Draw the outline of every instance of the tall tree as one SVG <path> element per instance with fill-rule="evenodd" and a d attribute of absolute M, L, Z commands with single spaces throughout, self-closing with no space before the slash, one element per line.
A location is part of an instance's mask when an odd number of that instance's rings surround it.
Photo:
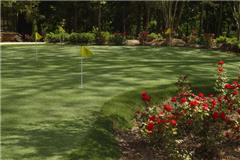
<path fill-rule="evenodd" d="M 233 5 L 233 16 L 236 22 L 237 30 L 237 37 L 239 41 L 240 39 L 240 2 L 236 1 L 234 1 L 232 7 Z"/>
<path fill-rule="evenodd" d="M 160 4 L 161 9 L 165 23 L 165 28 L 169 31 L 168 36 L 169 41 L 171 44 L 172 34 L 175 33 L 173 32 L 177 30 L 179 22 L 180 22 L 183 11 L 183 10 L 185 3 L 186 2 L 174 1 L 161 1 Z"/>

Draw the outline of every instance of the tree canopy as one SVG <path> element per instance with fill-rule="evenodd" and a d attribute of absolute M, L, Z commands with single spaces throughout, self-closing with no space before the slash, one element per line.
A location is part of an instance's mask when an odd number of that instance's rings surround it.
<path fill-rule="evenodd" d="M 199 34 L 204 33 L 213 33 L 216 35 L 221 35 L 223 34 L 240 36 L 240 2 L 234 1 L 148 1 L 105 1 L 71 1 L 70 2 L 64 1 L 5 1 L 1 3 L 2 11 L 2 15 L 1 20 L 5 23 L 2 23 L 2 30 L 13 30 L 21 33 L 32 33 L 37 30 L 43 33 L 54 32 L 59 25 L 64 26 L 64 29 L 68 32 L 87 32 L 92 30 L 97 27 L 99 30 L 113 32 L 124 32 L 135 37 L 139 32 L 144 31 L 163 33 L 170 28 L 172 33 L 186 36 L 191 34 L 192 30 L 196 30 Z"/>

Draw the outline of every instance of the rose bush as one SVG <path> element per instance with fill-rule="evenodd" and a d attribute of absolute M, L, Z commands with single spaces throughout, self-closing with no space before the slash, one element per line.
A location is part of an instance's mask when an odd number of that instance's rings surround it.
<path fill-rule="evenodd" d="M 146 91 L 141 94 L 141 98 L 145 104 L 144 108 L 136 112 L 136 119 L 137 125 L 144 139 L 157 146 L 160 144 L 165 147 L 178 154 L 183 152 L 195 157 L 201 155 L 202 157 L 207 156 L 217 157 L 217 146 L 221 144 L 227 138 L 236 139 L 240 139 L 240 127 L 239 123 L 240 105 L 240 87 L 239 78 L 231 83 L 227 83 L 224 67 L 224 60 L 218 61 L 217 74 L 218 77 L 215 85 L 216 93 L 206 95 L 202 92 L 194 93 L 191 90 L 191 86 L 186 76 L 181 76 L 177 83 L 178 90 L 178 94 L 170 98 L 162 104 L 156 105 L 151 104 L 151 96 Z M 180 147 L 186 138 L 190 140 L 192 136 L 192 143 L 196 144 L 200 147 L 192 147 L 188 148 Z"/>

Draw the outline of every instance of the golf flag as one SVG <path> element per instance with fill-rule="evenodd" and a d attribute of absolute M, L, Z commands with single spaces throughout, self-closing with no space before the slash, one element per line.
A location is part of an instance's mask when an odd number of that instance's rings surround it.
<path fill-rule="evenodd" d="M 64 33 L 65 33 L 65 29 L 64 31 L 63 27 L 59 26 L 59 28 L 58 26 L 59 32 Z"/>
<path fill-rule="evenodd" d="M 83 88 L 83 58 L 87 58 L 92 56 L 93 54 L 87 47 L 81 46 L 80 49 L 81 65 L 81 84 L 80 88 Z"/>
<path fill-rule="evenodd" d="M 37 32 L 35 34 L 35 40 L 37 41 L 42 39 L 44 37 L 42 36 Z"/>
<path fill-rule="evenodd" d="M 165 33 L 167 35 L 171 34 L 172 31 L 171 28 L 168 28 Z"/>
<path fill-rule="evenodd" d="M 35 32 L 35 42 L 36 44 L 37 42 L 37 41 L 42 39 L 44 37 L 42 36 L 37 32 Z M 37 51 L 37 47 L 35 43 L 35 56 L 36 61 L 38 61 Z"/>
<path fill-rule="evenodd" d="M 93 54 L 89 49 L 83 46 L 81 47 L 80 48 L 80 57 L 87 58 L 92 56 Z"/>

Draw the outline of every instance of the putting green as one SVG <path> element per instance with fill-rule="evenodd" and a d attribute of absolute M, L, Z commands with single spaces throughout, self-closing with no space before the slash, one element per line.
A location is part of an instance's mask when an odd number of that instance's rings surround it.
<path fill-rule="evenodd" d="M 205 85 L 214 82 L 216 67 L 216 62 L 221 59 L 225 59 L 227 72 L 233 79 L 236 74 L 240 65 L 240 57 L 232 54 L 222 52 L 188 48 L 152 47 L 103 46 L 88 46 L 95 53 L 93 57 L 88 59 L 84 60 L 84 89 L 80 88 L 80 67 L 79 46 L 43 45 L 38 45 L 38 62 L 35 58 L 35 46 L 15 46 L 2 46 L 2 138 L 2 159 L 17 160 L 22 160 L 26 159 L 35 160 L 69 159 L 68 155 L 84 147 L 82 141 L 88 137 L 89 131 L 100 111 L 102 106 L 113 98 L 133 90 L 142 90 L 148 88 L 160 87 L 164 91 L 164 87 L 172 85 L 180 74 L 188 74 L 191 82 L 196 85 Z M 104 155 L 106 151 L 101 151 L 103 156 L 99 158 L 104 160 Z M 129 98 L 126 93 L 125 101 L 127 102 Z M 97 148 L 92 148 L 94 153 Z M 108 148 L 110 153 L 112 148 Z M 97 149 L 101 150 L 101 146 Z"/>

